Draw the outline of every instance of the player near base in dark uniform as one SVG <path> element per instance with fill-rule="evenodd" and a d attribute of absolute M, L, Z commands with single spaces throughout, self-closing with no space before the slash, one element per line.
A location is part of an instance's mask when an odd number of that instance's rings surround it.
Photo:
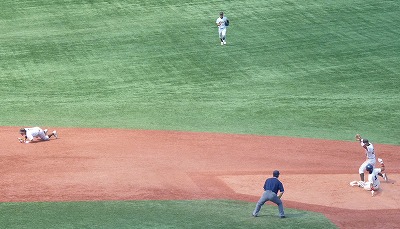
<path fill-rule="evenodd" d="M 252 215 L 255 217 L 257 217 L 262 206 L 268 201 L 270 201 L 278 205 L 279 213 L 280 218 L 285 218 L 284 210 L 283 205 L 281 198 L 284 192 L 284 188 L 282 183 L 280 182 L 278 178 L 280 174 L 278 170 L 274 170 L 276 171 L 273 171 L 273 177 L 269 178 L 265 181 L 264 188 L 264 192 L 263 194 L 257 203 Z M 278 191 L 280 192 L 278 195 Z"/>

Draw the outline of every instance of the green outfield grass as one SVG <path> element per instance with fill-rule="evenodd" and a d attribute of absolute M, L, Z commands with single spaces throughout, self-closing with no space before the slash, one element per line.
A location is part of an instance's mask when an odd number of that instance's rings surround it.
<path fill-rule="evenodd" d="M 322 1 L 195 1 L 191 2 L 178 0 L 162 1 L 12 1 L 1 1 L 0 25 L 2 29 L 0 51 L 0 90 L 1 96 L 0 125 L 30 125 L 132 128 L 139 129 L 160 129 L 292 136 L 333 139 L 352 140 L 355 133 L 359 132 L 375 142 L 400 144 L 400 82 L 400 44 L 398 40 L 400 34 L 398 1 L 352 0 L 328 2 Z M 221 9 L 231 20 L 226 46 L 220 47 L 215 22 Z"/>
<path fill-rule="evenodd" d="M 332 223 L 320 214 L 290 209 L 286 211 L 287 218 L 281 220 L 278 216 L 277 206 L 268 205 L 263 207 L 260 216 L 256 218 L 252 217 L 251 213 L 255 205 L 251 203 L 235 201 L 217 200 L 201 200 L 199 201 L 128 201 L 98 202 L 70 202 L 22 203 L 0 203 L 2 228 L 58 228 L 138 228 L 220 228 L 306 228 L 310 229 L 329 228 L 337 228 Z"/>

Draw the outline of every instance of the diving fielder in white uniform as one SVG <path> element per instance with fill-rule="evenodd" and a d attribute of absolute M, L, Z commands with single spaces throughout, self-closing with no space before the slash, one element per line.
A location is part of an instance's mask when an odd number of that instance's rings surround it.
<path fill-rule="evenodd" d="M 32 127 L 30 128 L 21 128 L 19 132 L 23 138 L 18 138 L 19 142 L 22 143 L 28 143 L 32 142 L 36 137 L 36 139 L 40 139 L 46 141 L 51 140 L 49 139 L 53 136 L 56 138 L 58 138 L 57 132 L 55 130 L 49 135 L 47 135 L 47 129 L 43 130 L 39 127 Z"/>
<path fill-rule="evenodd" d="M 229 20 L 225 17 L 223 12 L 220 12 L 220 17 L 217 18 L 216 23 L 218 27 L 218 31 L 220 40 L 221 40 L 221 45 L 226 45 L 226 39 L 227 25 L 225 24 L 229 24 Z"/>

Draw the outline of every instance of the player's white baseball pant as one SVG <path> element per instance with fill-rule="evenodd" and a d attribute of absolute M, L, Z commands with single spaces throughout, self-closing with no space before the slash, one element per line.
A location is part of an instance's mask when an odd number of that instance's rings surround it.
<path fill-rule="evenodd" d="M 364 161 L 364 162 L 359 168 L 359 174 L 364 173 L 365 169 L 366 171 L 366 166 L 369 164 L 373 165 L 375 168 L 376 161 L 375 157 L 374 159 L 366 159 L 366 161 Z"/>
<path fill-rule="evenodd" d="M 226 36 L 226 30 L 227 32 L 226 28 L 224 29 L 219 29 L 219 35 L 220 39 L 221 39 L 225 40 Z"/>

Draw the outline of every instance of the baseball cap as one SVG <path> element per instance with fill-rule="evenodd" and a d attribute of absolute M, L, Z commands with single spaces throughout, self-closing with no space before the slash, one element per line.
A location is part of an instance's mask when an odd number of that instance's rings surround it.
<path fill-rule="evenodd" d="M 274 170 L 273 172 L 273 176 L 276 177 L 277 177 L 281 174 L 280 173 L 278 170 Z"/>

